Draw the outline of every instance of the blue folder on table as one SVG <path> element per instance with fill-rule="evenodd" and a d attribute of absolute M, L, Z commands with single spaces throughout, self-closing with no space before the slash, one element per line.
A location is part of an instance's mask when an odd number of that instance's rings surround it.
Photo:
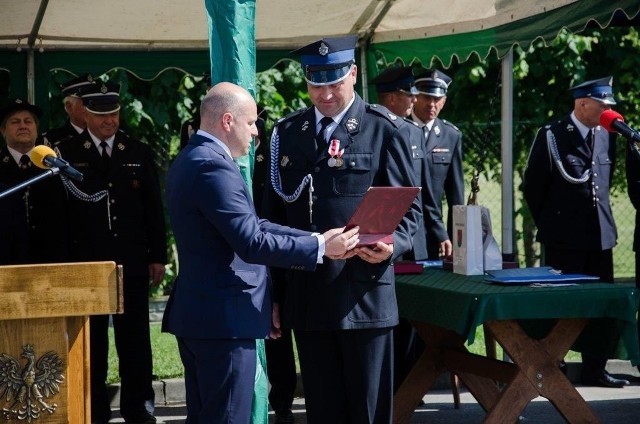
<path fill-rule="evenodd" d="M 528 285 L 536 283 L 559 284 L 585 282 L 594 282 L 599 280 L 599 277 L 582 274 L 565 274 L 558 270 L 556 270 L 551 267 L 532 267 L 528 268 L 518 268 L 488 271 L 486 273 L 485 280 L 491 282 L 499 284 L 516 285 Z"/>

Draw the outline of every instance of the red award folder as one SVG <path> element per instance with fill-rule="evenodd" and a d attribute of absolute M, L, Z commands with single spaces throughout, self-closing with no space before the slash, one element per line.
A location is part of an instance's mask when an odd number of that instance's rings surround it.
<path fill-rule="evenodd" d="M 399 224 L 420 191 L 421 187 L 370 187 L 353 214 L 346 226 L 345 231 L 359 225 L 359 242 L 357 247 L 371 245 L 379 241 L 389 244 L 393 243 L 393 233 Z"/>

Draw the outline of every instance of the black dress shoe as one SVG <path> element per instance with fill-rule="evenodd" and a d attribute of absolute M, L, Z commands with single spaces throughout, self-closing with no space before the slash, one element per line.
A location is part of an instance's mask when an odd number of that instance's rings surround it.
<path fill-rule="evenodd" d="M 291 410 L 286 410 L 282 411 L 277 411 L 275 414 L 276 417 L 275 424 L 291 424 L 295 422 L 295 419 L 293 414 Z"/>
<path fill-rule="evenodd" d="M 628 380 L 620 379 L 611 376 L 608 372 L 604 371 L 600 375 L 596 376 L 582 376 L 581 380 L 581 384 L 585 386 L 605 387 L 612 388 L 621 388 L 625 386 L 630 384 Z"/>
<path fill-rule="evenodd" d="M 130 416 L 125 417 L 125 423 L 130 424 L 156 424 L 156 418 L 152 415 L 146 411 Z"/>

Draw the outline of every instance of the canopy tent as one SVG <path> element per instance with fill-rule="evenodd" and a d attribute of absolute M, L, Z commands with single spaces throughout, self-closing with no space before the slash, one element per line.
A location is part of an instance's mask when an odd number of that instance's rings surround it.
<path fill-rule="evenodd" d="M 512 212 L 511 125 L 511 47 L 516 44 L 526 47 L 537 38 L 553 39 L 562 28 L 579 32 L 592 20 L 603 27 L 608 25 L 615 13 L 624 14 L 627 18 L 636 17 L 640 10 L 640 0 L 536 0 L 470 0 L 466 1 L 434 0 L 419 2 L 412 0 L 280 0 L 265 0 L 256 3 L 256 70 L 264 70 L 286 57 L 291 50 L 321 37 L 359 34 L 360 66 L 365 97 L 367 92 L 366 80 L 376 74 L 379 61 L 389 63 L 399 59 L 406 63 L 419 61 L 428 66 L 435 55 L 447 65 L 457 55 L 462 61 L 474 53 L 485 58 L 492 50 L 503 58 L 502 110 L 503 186 L 503 251 L 510 253 L 511 227 Z M 113 68 L 125 68 L 139 77 L 150 79 L 167 68 L 177 68 L 195 75 L 210 67 L 207 16 L 203 0 L 112 0 L 108 2 L 81 0 L 3 0 L 2 13 L 8 17 L 0 28 L 0 68 L 11 72 L 11 95 L 27 96 L 47 111 L 49 71 L 61 68 L 75 74 L 86 72 L 101 74 Z"/>
<path fill-rule="evenodd" d="M 597 0 L 478 0 L 468 1 L 430 0 L 424 4 L 410 0 L 323 0 L 270 0 L 256 2 L 256 27 L 257 71 L 264 70 L 288 55 L 289 51 L 321 37 L 358 33 L 362 50 L 367 56 L 371 76 L 377 72 L 371 66 L 380 55 L 389 63 L 400 57 L 406 64 L 416 59 L 428 65 L 434 55 L 447 64 L 455 54 L 463 59 L 474 53 L 484 57 L 493 49 L 502 57 L 515 43 L 526 46 L 539 36 L 551 40 L 563 26 L 573 31 L 582 30 L 591 19 L 606 27 L 616 9 L 630 17 L 637 15 L 640 8 L 639 0 L 619 0 L 612 2 Z M 208 29 L 204 0 L 112 0 L 108 2 L 80 0 L 3 0 L 3 15 L 7 17 L 0 28 L 0 67 L 11 72 L 13 93 L 17 95 L 45 91 L 49 87 L 40 87 L 43 76 L 52 69 L 65 69 L 75 74 L 86 72 L 100 74 L 114 67 L 125 68 L 141 78 L 150 79 L 166 68 L 178 68 L 196 75 L 208 68 Z M 43 95 L 35 95 L 34 100 L 47 100 Z"/>

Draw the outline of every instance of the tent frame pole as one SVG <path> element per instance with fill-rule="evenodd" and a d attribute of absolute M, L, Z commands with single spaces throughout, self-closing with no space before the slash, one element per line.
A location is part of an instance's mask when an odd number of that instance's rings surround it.
<path fill-rule="evenodd" d="M 501 64 L 502 68 L 501 113 L 501 148 L 502 170 L 502 248 L 503 256 L 508 260 L 513 260 L 514 248 L 513 244 L 514 214 L 513 153 L 513 48 L 511 48 L 503 58 Z"/>

